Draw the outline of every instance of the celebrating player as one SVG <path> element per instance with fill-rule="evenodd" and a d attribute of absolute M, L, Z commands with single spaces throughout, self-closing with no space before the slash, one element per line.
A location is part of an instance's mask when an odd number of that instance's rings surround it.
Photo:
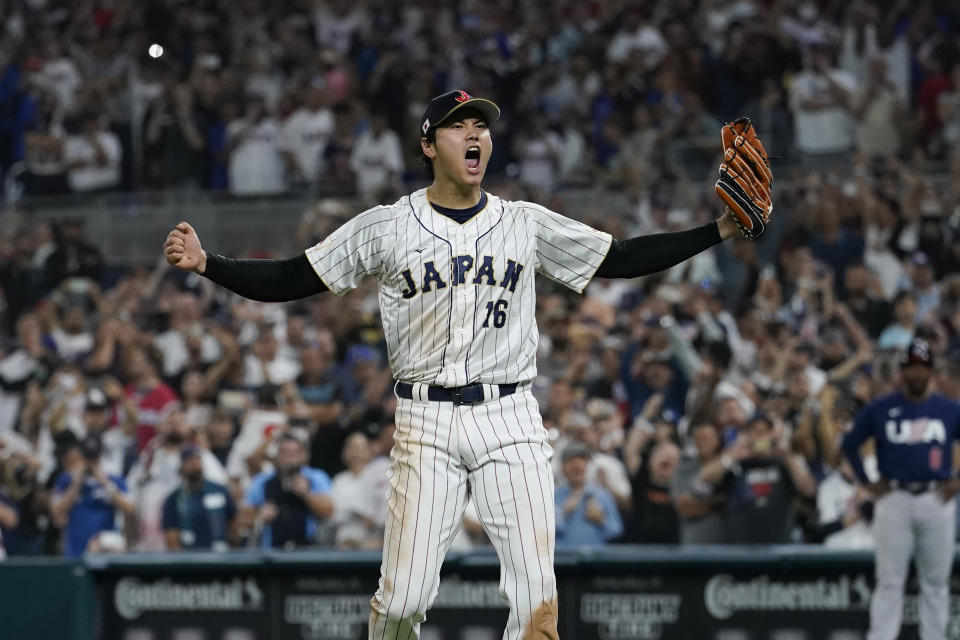
<path fill-rule="evenodd" d="M 285 260 L 237 260 L 205 253 L 193 228 L 183 221 L 170 232 L 163 249 L 169 264 L 198 273 L 245 297 L 266 301 L 290 301 L 328 290 L 339 296 L 357 287 L 367 274 L 377 277 L 382 319 L 397 398 L 396 433 L 389 471 L 388 512 L 379 587 L 371 603 L 369 639 L 415 638 L 438 589 L 440 565 L 460 523 L 469 491 L 502 564 L 501 589 L 511 607 L 504 639 L 557 638 L 557 593 L 554 572 L 554 484 L 550 461 L 552 453 L 529 382 L 536 376 L 535 274 L 539 273 L 580 293 L 593 277 L 632 278 L 666 269 L 742 231 L 748 238 L 761 236 L 771 210 L 769 164 L 747 120 L 724 126 L 725 154 L 717 189 L 728 208 L 718 221 L 686 231 L 620 240 L 532 203 L 505 201 L 480 189 L 493 146 L 489 126 L 501 114 L 495 103 L 453 90 L 430 101 L 420 122 L 421 150 L 434 179 L 431 185 L 394 203 L 365 211 L 299 256 Z"/>
<path fill-rule="evenodd" d="M 946 640 L 949 603 L 949 580 L 953 559 L 955 524 L 955 496 L 960 490 L 960 480 L 953 477 L 952 453 L 954 443 L 960 435 L 960 405 L 938 394 L 931 393 L 929 386 L 933 371 L 933 358 L 928 344 L 923 339 L 914 339 L 900 361 L 904 390 L 881 398 L 866 406 L 856 418 L 853 428 L 844 437 L 842 447 L 858 478 L 875 496 L 874 534 L 876 541 L 876 584 L 870 607 L 870 628 L 866 640 L 895 640 L 900 634 L 904 589 L 911 558 L 915 557 L 920 587 L 920 636 L 922 640 Z M 875 442 L 880 481 L 869 483 L 858 449 L 871 436 Z"/>

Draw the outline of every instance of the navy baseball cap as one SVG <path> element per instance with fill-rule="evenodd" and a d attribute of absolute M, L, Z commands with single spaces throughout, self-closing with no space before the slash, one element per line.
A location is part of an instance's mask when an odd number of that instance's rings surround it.
<path fill-rule="evenodd" d="M 922 364 L 933 367 L 933 356 L 929 345 L 927 341 L 921 338 L 914 338 L 901 356 L 900 361 L 900 366 L 906 366 L 912 364 Z"/>
<path fill-rule="evenodd" d="M 181 462 L 183 462 L 190 458 L 197 457 L 202 457 L 202 450 L 194 444 L 189 444 L 181 449 L 180 456 Z"/>
<path fill-rule="evenodd" d="M 429 133 L 446 120 L 457 110 L 467 107 L 474 108 L 482 114 L 488 125 L 497 120 L 500 115 L 500 109 L 496 104 L 487 99 L 474 97 L 462 90 L 454 90 L 433 98 L 428 104 L 421 119 L 420 131 L 422 136 L 426 137 Z"/>

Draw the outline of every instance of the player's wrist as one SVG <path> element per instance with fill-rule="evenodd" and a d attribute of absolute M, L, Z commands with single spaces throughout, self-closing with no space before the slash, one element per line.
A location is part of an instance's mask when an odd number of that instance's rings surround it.
<path fill-rule="evenodd" d="M 201 276 L 206 271 L 207 259 L 207 255 L 205 251 L 201 249 L 200 254 L 200 259 L 197 266 L 193 271 Z"/>
<path fill-rule="evenodd" d="M 739 235 L 739 230 L 732 218 L 732 215 L 728 207 L 724 207 L 724 214 L 716 220 L 716 222 L 720 236 L 724 241 L 732 237 Z"/>

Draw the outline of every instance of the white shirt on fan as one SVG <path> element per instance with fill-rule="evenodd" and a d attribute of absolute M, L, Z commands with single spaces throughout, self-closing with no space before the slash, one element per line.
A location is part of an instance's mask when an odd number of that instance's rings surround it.
<path fill-rule="evenodd" d="M 227 139 L 232 142 L 237 136 L 244 135 L 230 154 L 228 169 L 230 192 L 235 195 L 249 195 L 272 194 L 282 192 L 285 188 L 283 163 L 279 153 L 279 128 L 275 120 L 268 118 L 249 126 L 246 120 L 235 120 L 227 126 Z"/>
<path fill-rule="evenodd" d="M 335 129 L 335 121 L 332 113 L 328 108 L 315 111 L 302 107 L 289 116 L 281 128 L 281 149 L 292 153 L 308 181 L 316 181 L 323 166 L 323 155 Z"/>
<path fill-rule="evenodd" d="M 360 135 L 351 154 L 350 166 L 356 175 L 356 186 L 359 193 L 365 196 L 374 196 L 377 191 L 389 185 L 392 176 L 402 173 L 404 169 L 403 155 L 400 140 L 396 133 L 390 130 L 383 131 L 380 135 L 376 135 L 371 129 Z"/>
<path fill-rule="evenodd" d="M 790 108 L 795 118 L 796 145 L 799 150 L 807 154 L 830 153 L 838 153 L 851 150 L 855 142 L 856 127 L 852 115 L 840 104 L 819 109 L 807 109 L 802 106 L 803 101 L 807 99 L 828 97 L 832 92 L 830 82 L 822 74 L 806 71 L 798 74 L 793 79 L 790 91 Z M 830 78 L 848 92 L 856 90 L 856 81 L 852 74 L 838 70 L 829 70 Z"/>
<path fill-rule="evenodd" d="M 96 134 L 99 145 L 108 159 L 104 165 L 96 165 L 96 149 L 86 136 L 80 135 L 68 136 L 65 147 L 65 159 L 68 166 L 74 162 L 81 161 L 87 163 L 84 167 L 68 169 L 68 180 L 72 190 L 79 193 L 119 186 L 121 178 L 121 170 L 122 148 L 118 137 L 110 131 L 101 131 Z"/>

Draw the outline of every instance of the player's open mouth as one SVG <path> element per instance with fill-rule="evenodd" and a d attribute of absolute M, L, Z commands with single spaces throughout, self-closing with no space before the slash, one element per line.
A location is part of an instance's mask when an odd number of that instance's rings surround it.
<path fill-rule="evenodd" d="M 480 157 L 481 151 L 479 146 L 475 145 L 468 148 L 465 155 L 465 159 L 468 172 L 474 174 L 479 173 L 480 167 Z"/>

